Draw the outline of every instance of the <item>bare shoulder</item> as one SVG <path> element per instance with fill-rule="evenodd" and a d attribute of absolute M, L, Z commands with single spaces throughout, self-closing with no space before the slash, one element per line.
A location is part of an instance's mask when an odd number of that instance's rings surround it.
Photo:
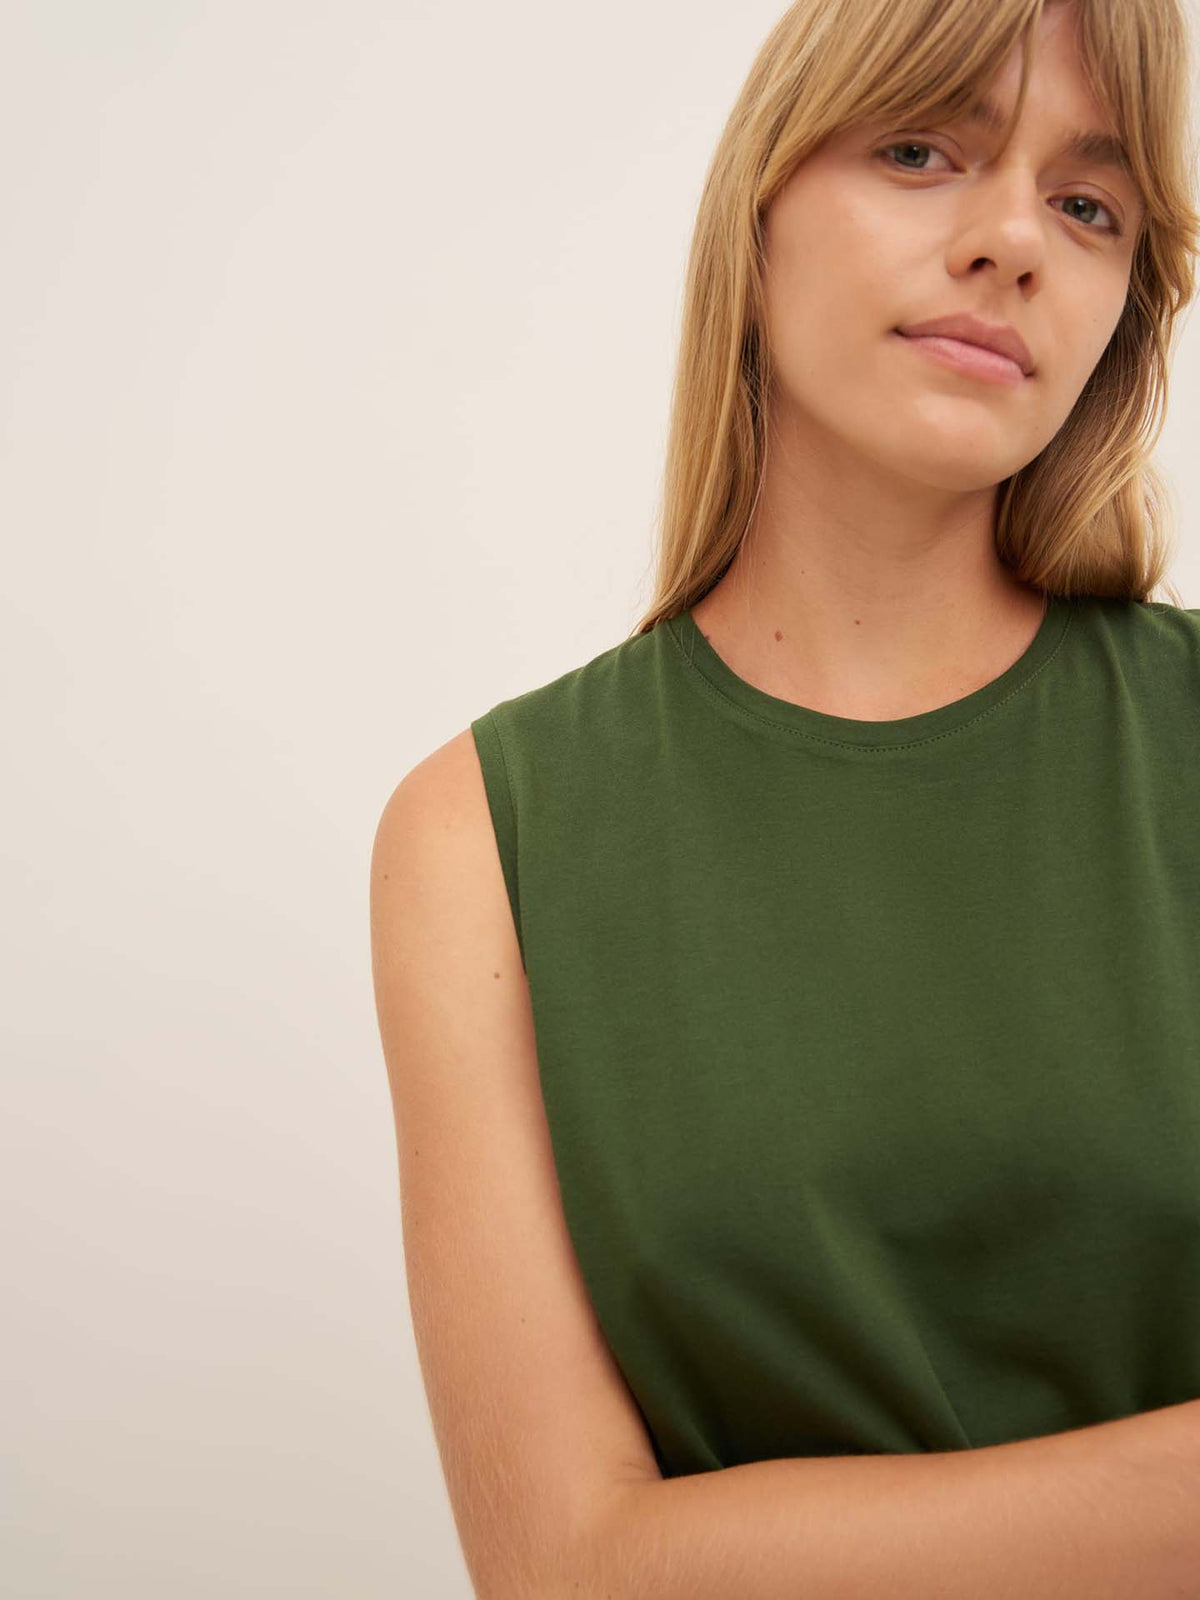
<path fill-rule="evenodd" d="M 446 741 L 417 763 L 400 779 L 384 807 L 376 837 L 376 849 L 399 846 L 412 829 L 437 825 L 487 834 L 488 820 L 482 774 L 472 731 L 469 727 Z"/>
<path fill-rule="evenodd" d="M 468 1568 L 480 1596 L 541 1595 L 580 1575 L 594 1529 L 631 1481 L 659 1476 L 653 1451 L 637 1407 L 598 1324 L 565 1223 L 540 1085 L 532 1008 L 473 736 L 467 728 L 403 776 L 379 818 L 371 864 L 371 939 L 376 1002 L 395 1120 L 406 1275 L 418 1354 L 446 1483 Z"/>
<path fill-rule="evenodd" d="M 396 1096 L 402 1071 L 409 1099 L 426 1074 L 437 1073 L 443 1088 L 463 1066 L 459 1052 L 465 1052 L 475 1067 L 487 1052 L 532 1048 L 532 1022 L 527 988 L 474 739 L 469 727 L 426 756 L 402 778 L 388 799 L 377 827 L 371 858 L 371 937 L 376 999 L 389 1078 Z"/>
<path fill-rule="evenodd" d="M 419 920 L 426 936 L 435 933 L 453 943 L 468 969 L 459 969 L 460 978 L 468 976 L 472 946 L 477 954 L 486 949 L 511 973 L 512 957 L 521 971 L 520 952 L 505 895 L 494 892 L 504 884 L 475 740 L 469 727 L 445 742 L 405 774 L 387 800 L 377 826 L 371 861 L 371 916 L 373 940 L 389 944 Z"/>

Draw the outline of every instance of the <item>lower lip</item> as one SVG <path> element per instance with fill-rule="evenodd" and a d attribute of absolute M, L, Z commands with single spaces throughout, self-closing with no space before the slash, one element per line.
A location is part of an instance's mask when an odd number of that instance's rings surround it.
<path fill-rule="evenodd" d="M 944 336 L 923 335 L 919 336 L 900 334 L 904 341 L 944 367 L 987 382 L 1009 385 L 1017 385 L 1025 380 L 1026 375 L 1018 364 L 997 352 L 957 339 Z"/>

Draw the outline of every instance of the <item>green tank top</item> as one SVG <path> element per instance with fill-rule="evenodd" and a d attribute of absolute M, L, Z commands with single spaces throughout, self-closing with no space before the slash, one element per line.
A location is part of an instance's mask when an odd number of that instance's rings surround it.
<path fill-rule="evenodd" d="M 822 713 L 760 691 L 728 667 L 686 611 L 471 722 L 530 992 L 541 1084 L 567 1225 L 597 1317 L 668 1477 L 772 1458 L 973 1448 L 1048 1434 L 1200 1397 L 1200 611 L 1131 600 L 1052 598 L 1036 638 L 1000 677 L 952 704 L 894 721 L 860 721 Z"/>

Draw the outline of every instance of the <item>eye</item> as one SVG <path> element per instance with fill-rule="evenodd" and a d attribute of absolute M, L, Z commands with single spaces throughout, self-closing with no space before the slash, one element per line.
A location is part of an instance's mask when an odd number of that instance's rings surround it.
<path fill-rule="evenodd" d="M 892 151 L 929 151 L 949 159 L 939 148 L 925 141 L 905 140 L 880 147 L 874 152 L 875 156 L 902 171 L 921 173 L 930 169 L 926 166 L 913 166 L 892 156 Z M 1098 229 L 1084 218 L 1072 216 L 1068 220 L 1079 222 L 1088 231 L 1108 231 L 1120 237 L 1122 231 L 1111 209 L 1095 198 L 1084 194 L 1067 196 L 1068 202 L 1083 201 L 1086 206 L 1097 208 L 1110 217 L 1110 227 Z"/>
<path fill-rule="evenodd" d="M 890 153 L 895 150 L 925 150 L 943 154 L 935 146 L 919 141 L 906 140 L 882 147 L 875 152 L 876 156 L 891 159 Z M 914 171 L 925 171 L 924 167 L 913 167 L 901 162 L 891 162 L 903 170 Z"/>
<path fill-rule="evenodd" d="M 1122 232 L 1111 210 L 1102 203 L 1090 196 L 1080 194 L 1067 197 L 1069 202 L 1082 201 L 1085 205 L 1098 208 L 1109 216 L 1111 220 L 1111 225 L 1107 230 L 1119 236 Z M 1083 220 L 1072 216 L 1071 220 L 1081 221 Z"/>

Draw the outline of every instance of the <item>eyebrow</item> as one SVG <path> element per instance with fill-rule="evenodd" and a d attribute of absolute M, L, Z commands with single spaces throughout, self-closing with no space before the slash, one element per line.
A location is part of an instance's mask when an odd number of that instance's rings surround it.
<path fill-rule="evenodd" d="M 1120 170 L 1133 180 L 1132 165 L 1127 148 L 1119 138 L 1099 130 L 1070 130 L 1059 148 L 1058 155 L 1096 165 L 1103 165 Z M 1008 119 L 997 103 L 985 95 L 976 99 L 959 115 L 958 120 L 980 125 L 992 132 L 1002 132 Z"/>

